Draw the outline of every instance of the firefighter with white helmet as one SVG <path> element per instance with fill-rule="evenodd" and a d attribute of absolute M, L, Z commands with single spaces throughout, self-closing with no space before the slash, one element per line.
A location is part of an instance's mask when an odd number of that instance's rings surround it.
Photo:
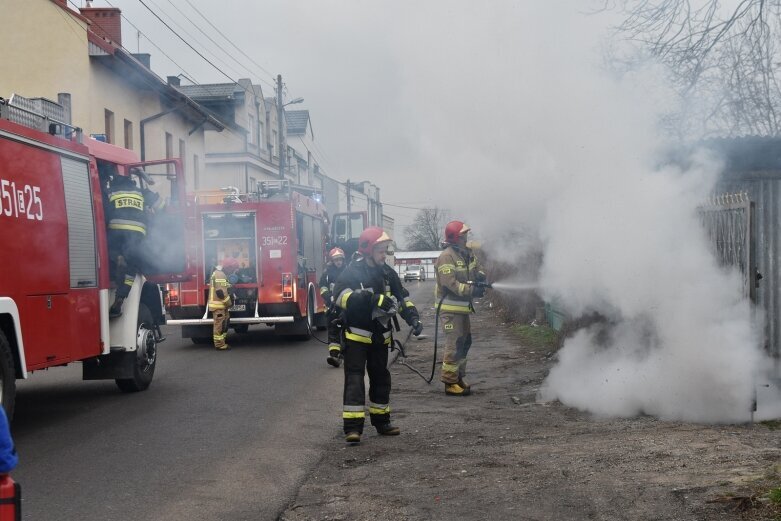
<path fill-rule="evenodd" d="M 228 326 L 230 315 L 229 309 L 232 305 L 229 277 L 235 273 L 239 268 L 239 263 L 234 257 L 228 257 L 223 260 L 221 265 L 216 266 L 210 277 L 210 283 L 208 307 L 213 316 L 213 340 L 215 349 L 220 350 L 226 350 L 230 348 L 226 342 Z"/>
<path fill-rule="evenodd" d="M 474 281 L 485 282 L 486 276 L 477 259 L 467 245 L 467 235 L 471 228 L 461 221 L 450 221 L 445 228 L 445 248 L 439 256 L 435 264 L 437 285 L 435 296 L 439 313 L 443 326 L 445 348 L 440 380 L 445 384 L 445 394 L 455 396 L 468 396 L 472 390 L 464 378 L 466 373 L 467 355 L 472 343 L 472 338 L 469 314 L 474 311 L 471 299 L 482 297 L 486 289 L 478 284 L 469 284 Z"/>
<path fill-rule="evenodd" d="M 359 258 L 352 261 L 339 277 L 333 291 L 336 305 L 342 310 L 344 349 L 344 365 L 345 377 L 342 415 L 345 438 L 348 443 L 359 443 L 363 431 L 365 416 L 365 396 L 364 373 L 369 372 L 369 407 L 370 421 L 380 435 L 399 435 L 400 429 L 391 424 L 389 401 L 391 382 L 390 372 L 387 367 L 388 351 L 392 341 L 392 318 L 398 312 L 418 336 L 423 331 L 417 310 L 407 295 L 396 272 L 384 262 L 391 239 L 380 227 L 368 227 L 360 234 L 358 245 Z"/>
<path fill-rule="evenodd" d="M 337 323 L 339 313 L 333 301 L 333 289 L 339 276 L 345 268 L 345 253 L 341 248 L 335 247 L 329 250 L 327 266 L 319 281 L 320 293 L 328 309 L 326 316 L 328 324 L 327 328 L 328 332 L 328 345 L 329 355 L 326 362 L 333 367 L 340 367 L 342 360 L 340 333 Z"/>

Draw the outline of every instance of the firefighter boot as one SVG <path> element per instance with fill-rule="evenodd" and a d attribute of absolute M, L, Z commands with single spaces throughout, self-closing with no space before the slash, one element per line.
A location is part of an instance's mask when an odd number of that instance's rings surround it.
<path fill-rule="evenodd" d="M 329 355 L 327 359 L 327 363 L 332 366 L 336 368 L 340 367 L 342 362 L 342 356 L 340 351 L 336 349 L 332 349 L 329 351 Z"/>
<path fill-rule="evenodd" d="M 119 318 L 122 314 L 122 306 L 125 298 L 117 296 L 114 302 L 109 310 L 109 318 Z"/>
<path fill-rule="evenodd" d="M 446 395 L 453 396 L 467 396 L 470 394 L 470 390 L 461 386 L 457 383 L 455 384 L 445 384 L 445 391 Z"/>
<path fill-rule="evenodd" d="M 389 423 L 385 424 L 377 425 L 375 427 L 378 433 L 378 434 L 386 436 L 395 436 L 400 434 L 400 429 L 397 427 Z"/>
<path fill-rule="evenodd" d="M 345 438 L 346 443 L 348 443 L 355 444 L 360 443 L 361 438 L 361 434 L 353 431 L 354 432 L 350 432 L 346 433 Z"/>
<path fill-rule="evenodd" d="M 460 378 L 458 382 L 458 385 L 468 392 L 471 392 L 471 387 L 469 383 L 467 382 L 462 378 Z"/>

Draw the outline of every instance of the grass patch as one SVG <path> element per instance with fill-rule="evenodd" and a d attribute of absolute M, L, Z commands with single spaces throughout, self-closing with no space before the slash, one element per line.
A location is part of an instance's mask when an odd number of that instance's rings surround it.
<path fill-rule="evenodd" d="M 768 493 L 768 497 L 773 504 L 777 505 L 781 505 L 781 487 L 771 489 Z"/>
<path fill-rule="evenodd" d="M 768 421 L 764 421 L 760 422 L 760 424 L 766 427 L 770 430 L 777 430 L 781 429 L 781 420 L 766 420 Z"/>
<path fill-rule="evenodd" d="M 558 343 L 558 333 L 550 327 L 543 326 L 519 325 L 515 325 L 511 327 L 525 345 L 535 348 L 555 348 Z"/>

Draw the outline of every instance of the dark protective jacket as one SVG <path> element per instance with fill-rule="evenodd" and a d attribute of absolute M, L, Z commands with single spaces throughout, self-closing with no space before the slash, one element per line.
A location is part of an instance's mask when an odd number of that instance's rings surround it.
<path fill-rule="evenodd" d="M 136 232 L 146 235 L 146 225 L 145 200 L 142 192 L 131 179 L 123 176 L 118 176 L 112 180 L 108 196 L 108 229 L 113 230 L 118 230 Z"/>
<path fill-rule="evenodd" d="M 332 304 L 333 289 L 339 276 L 346 268 L 346 264 L 344 262 L 341 268 L 336 267 L 331 261 L 326 265 L 326 269 L 319 280 L 320 294 L 328 307 Z"/>
<path fill-rule="evenodd" d="M 338 278 L 334 288 L 335 304 L 343 310 L 342 316 L 346 327 L 345 338 L 357 342 L 370 344 L 374 333 L 382 334 L 386 345 L 390 344 L 392 327 L 388 320 L 384 322 L 373 317 L 373 299 L 375 295 L 393 296 L 399 303 L 398 312 L 411 327 L 419 318 L 418 311 L 410 299 L 397 274 L 391 267 L 385 264 L 372 267 L 362 257 L 351 262 Z"/>
<path fill-rule="evenodd" d="M 472 310 L 472 301 L 473 287 L 465 282 L 477 280 L 485 280 L 485 274 L 477 259 L 469 248 L 462 248 L 455 245 L 449 245 L 440 255 L 435 264 L 437 284 L 435 292 L 436 303 L 440 308 L 441 312 L 446 313 L 469 314 Z M 444 299 L 439 303 L 444 293 Z"/>

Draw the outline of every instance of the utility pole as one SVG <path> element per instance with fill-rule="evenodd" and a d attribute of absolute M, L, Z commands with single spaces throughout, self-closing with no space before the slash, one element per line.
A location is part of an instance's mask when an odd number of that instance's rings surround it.
<path fill-rule="evenodd" d="M 346 179 L 346 193 L 347 223 L 347 240 L 352 239 L 351 222 L 352 224 L 351 207 L 351 186 L 350 179 Z"/>
<path fill-rule="evenodd" d="M 279 162 L 279 176 L 283 181 L 285 178 L 285 170 L 286 148 L 284 129 L 284 124 L 283 120 L 284 116 L 284 108 L 282 90 L 282 79 L 281 74 L 277 76 L 277 98 L 278 120 Z"/>

